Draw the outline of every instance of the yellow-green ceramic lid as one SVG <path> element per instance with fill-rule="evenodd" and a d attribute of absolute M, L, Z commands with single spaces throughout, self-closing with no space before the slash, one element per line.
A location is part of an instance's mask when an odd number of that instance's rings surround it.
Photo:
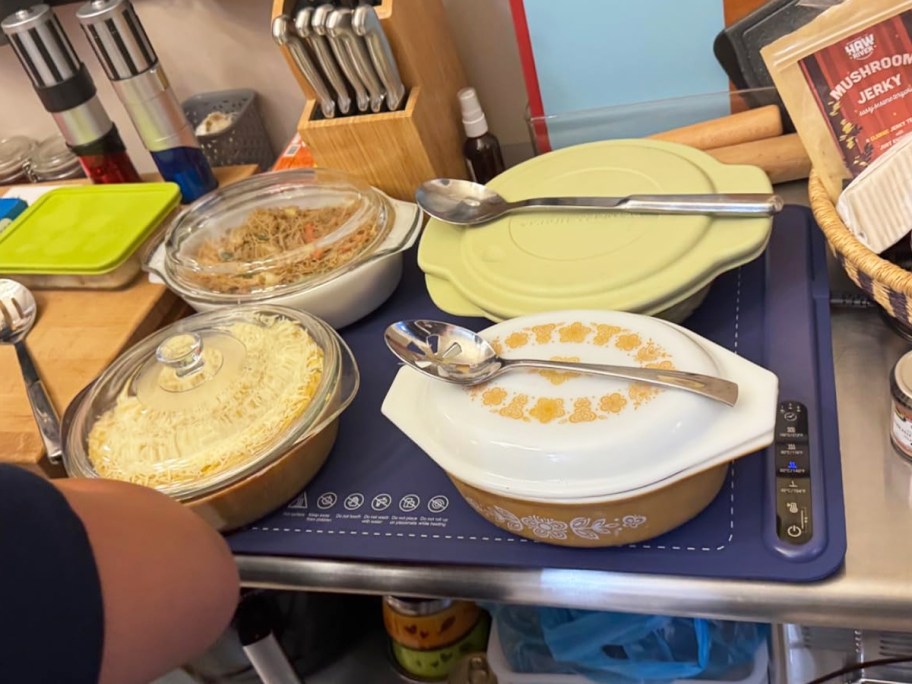
<path fill-rule="evenodd" d="M 431 219 L 421 240 L 418 256 L 432 298 L 440 309 L 458 315 L 482 315 L 497 320 L 543 311 L 579 308 L 621 310 L 654 315 L 698 293 L 720 274 L 757 257 L 766 248 L 772 225 L 772 218 L 721 218 L 705 216 L 664 216 L 552 211 L 516 213 L 481 227 L 458 227 Z M 508 200 L 553 196 L 622 196 L 641 194 L 771 193 L 772 189 L 766 174 L 757 167 L 724 165 L 699 150 L 672 143 L 639 139 L 605 141 L 561 149 L 532 159 L 505 172 L 488 184 Z"/>
<path fill-rule="evenodd" d="M 0 273 L 10 274 L 101 275 L 114 270 L 130 257 L 152 234 L 178 205 L 180 198 L 179 187 L 172 183 L 138 183 L 78 186 L 55 189 L 40 197 L 4 231 L 0 232 Z"/>

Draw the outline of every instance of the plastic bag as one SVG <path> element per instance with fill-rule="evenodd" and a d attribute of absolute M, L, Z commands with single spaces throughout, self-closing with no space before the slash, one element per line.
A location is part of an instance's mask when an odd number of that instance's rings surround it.
<path fill-rule="evenodd" d="M 767 639 L 768 629 L 765 625 L 685 618 L 545 608 L 491 606 L 504 654 L 514 671 L 556 674 L 580 674 L 595 682 L 654 684 L 681 679 L 742 679 L 751 672 L 757 647 Z"/>

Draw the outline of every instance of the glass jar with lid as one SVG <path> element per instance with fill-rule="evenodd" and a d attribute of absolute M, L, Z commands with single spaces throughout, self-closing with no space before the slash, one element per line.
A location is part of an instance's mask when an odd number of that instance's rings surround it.
<path fill-rule="evenodd" d="M 28 159 L 28 169 L 31 179 L 35 182 L 45 182 L 83 178 L 85 174 L 78 157 L 70 150 L 62 136 L 56 135 L 47 138 L 39 142 L 32 151 Z"/>
<path fill-rule="evenodd" d="M 36 145 L 35 141 L 25 136 L 15 136 L 7 138 L 0 139 L 0 185 L 10 185 L 29 181 L 27 171 L 29 158 Z"/>

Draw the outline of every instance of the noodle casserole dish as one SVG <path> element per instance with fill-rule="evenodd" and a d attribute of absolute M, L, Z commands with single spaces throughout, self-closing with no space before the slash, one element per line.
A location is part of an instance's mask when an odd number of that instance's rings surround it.
<path fill-rule="evenodd" d="M 152 487 L 184 503 L 221 531 L 251 523 L 298 494 L 323 465 L 336 438 L 339 414 L 350 404 L 358 389 L 359 373 L 351 352 L 335 331 L 322 321 L 298 310 L 267 305 L 251 305 L 193 315 L 153 334 L 123 354 L 69 406 L 63 422 L 64 464 L 70 477 L 118 479 Z"/>
<path fill-rule="evenodd" d="M 383 303 L 397 287 L 402 273 L 402 252 L 415 243 L 423 223 L 417 205 L 395 200 L 359 180 L 340 172 L 323 169 L 301 169 L 258 175 L 210 193 L 189 206 L 173 222 L 145 267 L 199 312 L 240 304 L 268 303 L 307 311 L 338 329 L 363 317 Z"/>

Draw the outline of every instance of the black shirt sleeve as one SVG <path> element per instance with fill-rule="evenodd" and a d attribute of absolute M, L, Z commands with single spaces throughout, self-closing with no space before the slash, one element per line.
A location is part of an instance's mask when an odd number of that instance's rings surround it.
<path fill-rule="evenodd" d="M 104 617 L 100 583 L 91 547 L 83 525 L 60 492 L 47 481 L 18 467 L 0 464 L 0 682 L 28 682 L 36 684 L 94 684 L 98 680 L 102 654 Z"/>

